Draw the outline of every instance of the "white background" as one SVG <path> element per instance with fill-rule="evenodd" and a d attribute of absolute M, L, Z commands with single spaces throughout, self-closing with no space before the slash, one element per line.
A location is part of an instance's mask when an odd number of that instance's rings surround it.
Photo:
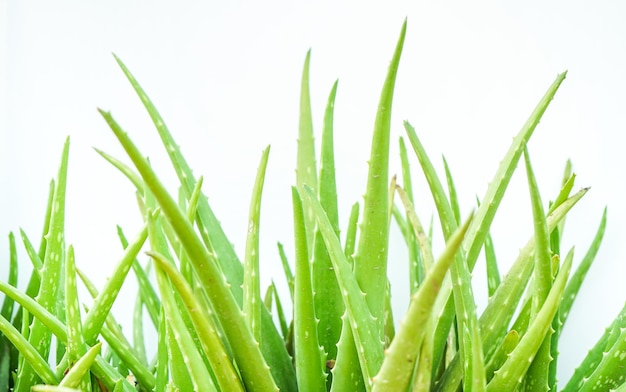
<path fill-rule="evenodd" d="M 319 138 L 326 98 L 334 79 L 340 78 L 335 111 L 335 145 L 343 229 L 352 203 L 361 200 L 377 99 L 402 21 L 408 16 L 408 31 L 397 81 L 392 124 L 392 155 L 397 156 L 397 144 L 405 118 L 414 125 L 442 175 L 440 156 L 445 153 L 455 178 L 465 216 L 474 205 L 474 196 L 483 194 L 511 140 L 557 74 L 568 68 L 569 74 L 528 146 L 545 204 L 557 194 L 565 159 L 572 158 L 579 186 L 593 187 L 568 220 L 564 249 L 576 244 L 577 264 L 595 233 L 604 206 L 610 207 L 606 238 L 564 331 L 559 362 L 559 378 L 565 381 L 626 300 L 624 245 L 625 200 L 623 137 L 626 108 L 626 3 L 618 1 L 528 1 L 518 5 L 496 1 L 318 2 L 314 5 L 285 1 L 231 2 L 227 5 L 200 1 L 165 2 L 143 1 L 9 1 L 2 9 L 2 76 L 0 89 L 1 205 L 0 234 L 25 230 L 38 246 L 49 181 L 55 175 L 64 139 L 71 135 L 70 167 L 67 206 L 67 242 L 75 245 L 78 264 L 100 287 L 121 255 L 114 227 L 119 223 L 132 238 L 141 222 L 131 185 L 91 149 L 92 145 L 123 159 L 123 152 L 95 108 L 110 110 L 169 184 L 175 179 L 146 113 L 110 54 L 119 54 L 153 99 L 197 174 L 205 176 L 204 190 L 240 256 L 244 247 L 249 196 L 262 148 L 272 145 L 263 201 L 261 261 L 266 284 L 272 276 L 284 290 L 275 244 L 281 240 L 293 260 L 290 187 L 294 182 L 300 75 L 306 51 L 312 47 L 311 82 L 315 129 Z M 533 232 L 524 170 L 521 164 L 493 226 L 493 237 L 503 273 Z M 391 250 L 389 264 L 397 318 L 407 304 L 406 262 L 404 252 Z M 412 160 L 418 207 L 421 219 L 427 223 L 434 209 L 416 160 Z M 127 284 L 115 309 L 117 318 L 128 323 L 135 292 L 132 284 Z M 476 268 L 475 290 L 484 307 L 484 267 Z M 6 239 L 0 242 L 0 277 L 6 277 L 8 247 Z M 394 229 L 391 246 L 402 249 L 403 243 Z M 30 265 L 21 253 L 22 279 Z M 391 173 L 399 173 L 399 166 L 394 159 Z M 439 231 L 434 246 L 441 250 Z"/>

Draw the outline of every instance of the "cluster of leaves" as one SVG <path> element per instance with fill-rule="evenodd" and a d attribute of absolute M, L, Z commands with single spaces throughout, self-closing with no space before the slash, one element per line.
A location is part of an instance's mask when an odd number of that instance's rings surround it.
<path fill-rule="evenodd" d="M 34 269 L 25 292 L 16 289 L 17 273 L 16 240 L 10 235 L 10 276 L 0 287 L 5 296 L 0 316 L 0 390 L 97 391 L 171 390 L 236 391 L 458 391 L 555 391 L 559 335 L 584 277 L 594 259 L 605 230 L 606 210 L 593 242 L 572 275 L 573 249 L 561 257 L 560 241 L 566 215 L 588 190 L 572 192 L 575 178 L 567 167 L 561 191 L 544 211 L 526 145 L 566 74 L 559 74 L 512 143 L 475 212 L 463 222 L 450 170 L 444 160 L 446 191 L 412 125 L 405 123 L 406 133 L 433 195 L 446 246 L 437 260 L 431 249 L 432 230 L 425 230 L 414 209 L 408 154 L 404 139 L 400 139 L 403 187 L 388 175 L 392 97 L 406 30 L 405 22 L 383 86 L 374 128 L 365 200 L 352 208 L 344 240 L 340 241 L 333 147 L 333 113 L 337 83 L 332 88 L 325 111 L 319 170 L 316 164 L 309 93 L 309 55 L 303 71 L 296 185 L 292 188 L 294 225 L 295 275 L 280 244 L 279 250 L 290 289 L 294 315 L 290 321 L 274 285 L 269 286 L 262 299 L 259 278 L 259 222 L 261 198 L 269 149 L 263 150 L 251 201 L 247 243 L 243 262 L 238 258 L 201 190 L 202 178 L 196 179 L 155 106 L 119 58 L 115 58 L 150 114 L 181 183 L 176 198 L 167 191 L 145 157 L 108 112 L 99 111 L 131 159 L 132 167 L 101 151 L 97 151 L 135 185 L 145 225 L 130 243 L 120 228 L 118 232 L 126 251 L 108 282 L 99 291 L 75 265 L 73 249 L 64 242 L 65 195 L 69 140 L 65 144 L 57 178 L 51 184 L 46 217 L 38 251 L 23 230 L 20 236 Z M 501 278 L 488 231 L 511 178 L 523 155 L 535 229 L 506 276 Z M 564 387 L 563 391 L 625 390 L 626 312 L 625 307 Z M 407 245 L 411 300 L 407 313 L 396 331 L 391 311 L 387 272 L 388 232 L 393 220 L 400 228 Z M 127 340 L 110 311 L 122 284 L 132 268 L 139 284 L 131 342 Z M 477 314 L 470 276 L 482 249 L 486 257 L 490 301 L 482 314 Z M 148 358 L 144 340 L 144 311 L 159 335 L 155 357 Z M 77 276 L 95 299 L 88 308 L 81 304 L 77 294 Z M 150 258 L 145 268 L 136 258 L 145 247 Z M 397 195 L 403 210 L 393 202 Z"/>

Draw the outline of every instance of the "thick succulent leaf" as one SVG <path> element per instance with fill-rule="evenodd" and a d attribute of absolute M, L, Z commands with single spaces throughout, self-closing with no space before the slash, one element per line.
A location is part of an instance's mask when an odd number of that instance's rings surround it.
<path fill-rule="evenodd" d="M 89 376 L 89 372 L 101 350 L 102 343 L 98 342 L 80 357 L 78 359 L 60 382 L 59 387 L 79 388 L 83 391 L 91 391 L 91 380 Z M 88 384 L 83 383 L 85 378 L 89 380 Z"/>
<path fill-rule="evenodd" d="M 360 208 L 358 203 L 354 203 L 352 207 L 348 222 L 346 233 L 344 248 L 344 253 L 352 266 L 356 243 L 359 210 Z"/>
<path fill-rule="evenodd" d="M 413 231 L 409 230 L 404 230 L 403 233 L 407 245 L 409 264 L 409 282 L 410 292 L 414 293 L 423 279 L 425 274 L 424 269 L 418 254 L 418 243 Z M 403 138 L 399 137 L 399 147 L 402 170 L 402 174 L 403 188 L 408 200 L 413 204 L 414 203 L 410 166 L 406 146 Z M 392 212 L 397 222 L 401 216 L 396 215 Z M 407 220 L 409 219 L 407 211 Z"/>
<path fill-rule="evenodd" d="M 65 199 L 69 148 L 69 138 L 67 138 L 64 145 L 61 161 L 57 177 L 49 229 L 46 238 L 47 244 L 41 276 L 41 284 L 37 298 L 37 302 L 45 309 L 56 315 L 57 301 L 60 288 L 58 284 L 61 278 L 64 255 Z M 40 320 L 34 319 L 30 329 L 28 340 L 31 346 L 35 348 L 44 360 L 47 360 L 49 353 L 52 333 Z M 29 390 L 31 386 L 38 383 L 39 377 L 31 366 L 27 365 L 19 368 L 15 390 L 19 392 Z"/>
<path fill-rule="evenodd" d="M 165 312 L 160 312 L 160 317 L 157 332 L 158 333 L 157 340 L 157 361 L 156 370 L 155 391 L 165 391 L 169 378 L 169 360 L 167 342 L 167 323 L 165 317 Z"/>
<path fill-rule="evenodd" d="M 141 193 L 145 186 L 143 183 L 143 181 L 139 175 L 127 165 L 123 163 L 123 162 L 107 153 L 96 148 L 94 148 L 97 153 L 116 168 L 130 180 L 138 191 Z"/>
<path fill-rule="evenodd" d="M 41 270 L 43 269 L 43 262 L 39 256 L 32 243 L 26 233 L 20 228 L 20 233 L 24 247 L 31 262 L 33 266 L 33 272 L 37 277 L 39 282 L 41 274 Z"/>
<path fill-rule="evenodd" d="M 365 294 L 365 298 L 373 319 L 373 325 L 379 342 L 377 350 L 381 351 L 367 363 L 368 369 L 364 368 L 363 354 L 354 352 L 341 354 L 346 358 L 346 364 L 356 364 L 355 358 L 358 357 L 367 388 L 371 382 L 370 377 L 377 371 L 381 361 L 385 335 L 385 317 L 387 284 L 387 263 L 389 224 L 389 195 L 388 191 L 389 175 L 389 156 L 391 111 L 396 77 L 406 33 L 406 20 L 405 20 L 394 52 L 380 96 L 373 132 L 366 189 L 364 196 L 363 212 L 357 249 L 354 258 L 354 273 L 361 291 Z M 362 342 L 353 345 L 346 343 L 338 346 L 338 359 L 340 350 L 358 348 Z M 341 370 L 345 375 L 355 375 L 359 373 L 358 368 Z M 350 332 L 346 330 L 339 339 L 345 341 L 350 339 Z M 353 337 L 357 340 L 360 333 L 351 325 Z M 343 330 L 347 328 L 345 322 Z"/>
<path fill-rule="evenodd" d="M 36 319 L 40 321 L 63 343 L 67 345 L 68 339 L 67 328 L 54 316 L 33 299 L 24 293 L 21 292 L 14 287 L 9 285 L 5 282 L 0 280 L 0 290 L 15 301 L 20 304 L 22 309 L 33 315 Z M 97 357 L 96 362 L 92 370 L 103 382 L 106 386 L 113 386 L 116 380 L 122 377 L 114 368 L 101 357 Z M 124 383 L 125 392 L 130 387 L 130 383 Z M 63 371 L 64 367 L 58 367 Z"/>
<path fill-rule="evenodd" d="M 6 337 L 16 348 L 19 352 L 21 357 L 27 362 L 34 376 L 49 384 L 57 384 L 58 381 L 56 376 L 45 359 L 41 355 L 15 327 L 7 320 L 3 317 L 0 317 L 0 333 Z M 30 384 L 27 388 L 30 389 Z"/>
<path fill-rule="evenodd" d="M 577 368 L 565 387 L 563 388 L 562 392 L 574 392 L 581 391 L 584 384 L 588 388 L 592 388 L 595 384 L 587 384 L 588 380 L 597 372 L 601 364 L 610 365 L 605 361 L 618 360 L 624 361 L 624 351 L 620 352 L 614 352 L 618 358 L 608 358 L 609 352 L 616 346 L 623 343 L 626 339 L 623 335 L 626 330 L 626 304 L 609 327 L 605 331 L 591 350 L 590 350 L 585 358 Z M 623 370 L 616 373 L 617 376 L 624 374 Z M 618 339 L 621 336 L 622 340 L 620 343 Z M 594 377 L 597 381 L 597 375 L 601 374 L 601 372 Z"/>
<path fill-rule="evenodd" d="M 534 263 L 532 256 L 535 240 L 533 236 L 521 250 L 516 260 L 488 303 L 479 320 L 481 336 L 485 358 L 488 363 L 503 336 L 507 333 L 510 322 L 526 288 L 531 277 Z M 459 361 L 453 361 L 449 365 L 437 386 L 436 392 L 447 392 L 456 391 L 463 374 Z M 546 217 L 549 230 L 553 230 L 572 208 L 586 193 L 588 189 L 582 189 L 557 207 Z"/>
<path fill-rule="evenodd" d="M 363 211 L 358 245 L 355 260 L 354 272 L 360 288 L 366 295 L 366 300 L 374 320 L 374 325 L 381 342 L 380 350 L 382 351 L 383 328 L 387 271 L 388 232 L 389 218 L 388 210 L 389 156 L 391 112 L 395 83 L 406 32 L 406 20 L 405 20 L 393 55 L 381 93 L 377 111 L 372 139 L 366 190 L 364 197 Z"/>
<path fill-rule="evenodd" d="M 330 256 L 346 309 L 347 316 L 353 335 L 360 365 L 366 385 L 371 382 L 371 378 L 379 369 L 383 359 L 383 353 L 380 340 L 371 314 L 362 291 L 341 247 L 340 243 L 324 211 L 311 188 L 304 187 L 304 202 L 314 211 L 316 219 Z M 341 357 L 338 352 L 338 362 Z"/>
<path fill-rule="evenodd" d="M 493 378 L 494 372 L 498 370 L 504 363 L 506 359 L 515 348 L 519 342 L 520 336 L 518 332 L 514 329 L 511 329 L 505 336 L 501 343 L 496 350 L 494 354 L 485 368 L 487 381 L 489 381 Z"/>
<path fill-rule="evenodd" d="M 494 376 L 487 386 L 487 391 L 512 391 L 516 389 L 523 378 L 530 365 L 531 361 L 535 356 L 547 333 L 550 328 L 565 288 L 571 267 L 571 259 L 566 258 L 542 307 L 533 320 L 527 331 L 499 370 L 495 372 Z"/>
<path fill-rule="evenodd" d="M 559 309 L 559 321 L 563 325 L 566 321 L 572 306 L 584 279 L 596 256 L 605 233 L 607 216 L 607 209 L 605 208 L 598 228 L 595 236 L 588 250 L 576 270 L 573 274 L 565 290 L 564 297 Z"/>
<path fill-rule="evenodd" d="M 306 226 L 301 198 L 296 188 L 292 187 L 292 194 L 294 221 L 294 242 L 296 249 L 296 269 L 294 299 L 294 333 L 295 355 L 298 383 L 309 391 L 326 391 L 325 356 L 318 339 L 318 321 L 315 310 L 307 245 Z"/>
<path fill-rule="evenodd" d="M 467 262 L 471 270 L 475 264 L 486 235 L 514 172 L 523 150 L 557 91 L 566 76 L 566 71 L 559 75 L 548 89 L 533 111 L 528 119 L 514 139 L 508 151 L 502 161 L 482 200 L 480 208 L 476 211 L 476 215 L 465 239 L 464 246 L 467 256 Z"/>
<path fill-rule="evenodd" d="M 31 390 L 34 392 L 80 392 L 80 390 L 72 388 L 65 387 L 52 385 L 46 385 L 41 384 L 37 385 L 34 385 Z"/>
<path fill-rule="evenodd" d="M 479 341 L 479 334 L 473 331 L 478 329 L 478 324 L 472 287 L 470 271 L 463 254 L 458 254 L 450 272 L 452 291 L 454 295 L 454 309 L 447 303 L 450 291 L 450 281 L 446 281 L 436 312 L 440 314 L 437 340 L 435 344 L 436 351 L 435 358 L 438 365 L 443 349 L 443 339 L 447 337 L 450 323 L 455 314 L 459 331 L 468 330 L 467 334 L 461 333 L 460 355 L 469 361 L 463 361 L 466 375 L 471 368 L 472 376 L 464 378 L 464 388 L 469 389 L 474 387 L 480 389 L 484 383 L 484 374 L 481 349 L 482 345 Z M 412 145 L 417 155 L 431 190 L 438 212 L 445 239 L 449 239 L 457 224 L 453 209 L 432 164 L 419 140 L 415 131 L 407 121 L 405 127 Z M 465 354 L 465 346 L 471 347 L 475 352 Z M 471 338 L 473 342 L 465 341 L 465 338 Z M 479 361 L 474 363 L 474 358 Z M 444 309 L 442 314 L 439 310 Z"/>
<path fill-rule="evenodd" d="M 543 208 L 538 186 L 535 178 L 527 148 L 524 146 L 524 156 L 533 215 L 535 244 L 533 252 L 534 266 L 532 292 L 532 299 L 531 318 L 534 318 L 541 308 L 551 288 L 553 276 L 550 252 L 550 237 Z M 524 382 L 524 391 L 549 390 L 548 377 L 550 364 L 552 360 L 551 353 L 551 339 L 553 331 L 550 327 L 526 374 Z"/>
<path fill-rule="evenodd" d="M 65 294 L 67 319 L 67 354 L 71 363 L 73 368 L 85 353 L 85 341 L 83 336 L 79 300 L 76 282 L 76 274 L 74 250 L 71 245 L 68 249 L 65 268 Z M 66 386 L 78 387 L 82 390 L 91 390 L 91 377 L 85 372 L 83 372 L 84 377 L 75 384 Z M 91 362 L 92 364 L 99 350 L 92 357 Z"/>
<path fill-rule="evenodd" d="M 203 197 L 199 200 L 198 211 L 199 218 L 197 222 L 204 240 L 210 242 L 231 287 L 232 292 L 241 304 L 242 297 L 243 268 L 231 244 L 209 205 L 207 198 Z M 146 93 L 121 60 L 114 55 L 115 59 L 145 107 L 157 130 L 183 188 L 189 198 L 197 182 L 192 171 L 171 134 L 163 119 Z M 143 188 L 138 190 L 143 192 Z"/>
<path fill-rule="evenodd" d="M 144 363 L 142 362 L 133 348 L 121 331 L 118 324 L 113 317 L 111 313 L 106 316 L 105 324 L 100 329 L 98 333 L 102 336 L 107 343 L 111 351 L 119 360 L 124 365 L 118 365 L 119 371 L 125 373 L 130 370 L 134 375 L 137 381 L 148 388 L 154 388 L 155 384 L 155 378 Z M 92 287 L 88 289 L 93 297 L 98 297 L 98 292 Z M 59 368 L 64 369 L 66 366 L 67 357 L 64 357 Z M 79 274 L 84 283 L 86 282 L 86 276 Z"/>
<path fill-rule="evenodd" d="M 456 228 L 456 221 L 454 217 L 454 213 L 448 201 L 447 195 L 430 159 L 427 154 L 413 127 L 405 120 L 404 126 L 411 144 L 420 164 L 434 200 L 445 241 L 446 241 Z M 451 279 L 446 279 L 442 288 L 442 295 L 439 297 L 435 306 L 435 311 L 437 315 L 437 326 L 434 339 L 433 370 L 433 379 L 435 375 L 435 370 L 439 368 L 450 329 L 454 320 L 454 306 L 453 301 L 449 298 L 452 291 Z"/>
<path fill-rule="evenodd" d="M 484 245 L 484 250 L 486 265 L 486 269 L 488 289 L 488 296 L 492 297 L 495 292 L 501 281 L 501 278 L 496 257 L 494 244 L 490 233 L 488 232 L 485 238 Z M 477 197 L 477 204 L 480 208 L 480 201 Z"/>
<path fill-rule="evenodd" d="M 127 247 L 122 258 L 114 270 L 113 275 L 106 282 L 103 288 L 95 300 L 90 310 L 85 317 L 83 325 L 83 333 L 86 343 L 91 345 L 94 344 L 100 330 L 105 322 L 107 317 L 132 265 L 146 240 L 148 236 L 148 230 L 145 226 L 128 248 Z"/>
<path fill-rule="evenodd" d="M 144 322 L 143 324 L 144 315 L 143 308 L 144 310 L 143 301 L 140 293 L 136 298 L 132 317 L 132 339 L 133 347 L 143 365 L 147 365 L 148 361 L 146 348 Z"/>
<path fill-rule="evenodd" d="M 242 391 L 243 387 L 216 329 L 212 322 L 203 311 L 203 306 L 201 305 L 183 276 L 174 266 L 172 263 L 166 260 L 160 255 L 151 253 L 150 255 L 158 265 L 161 270 L 165 273 L 180 296 L 185 306 L 190 317 L 203 349 L 203 354 L 211 365 L 219 386 L 224 390 Z"/>
<path fill-rule="evenodd" d="M 316 316 L 319 320 L 317 329 L 320 343 L 326 353 L 327 360 L 335 360 L 337 353 L 336 345 L 339 339 L 342 325 L 341 318 L 344 311 L 344 307 L 330 259 L 320 232 L 316 229 L 314 239 L 314 248 L 312 254 L 312 279 Z M 333 138 L 333 126 L 334 106 L 337 87 L 337 82 L 335 82 L 329 95 L 324 117 L 324 126 L 322 136 L 320 167 L 318 190 L 320 203 L 324 209 L 335 232 L 339 237 L 339 224 L 335 170 Z"/>
<path fill-rule="evenodd" d="M 428 272 L 423 283 L 412 297 L 407 313 L 390 346 L 386 351 L 385 358 L 379 373 L 373 378 L 373 391 L 405 391 L 408 387 L 417 357 L 425 334 L 429 334 L 433 331 L 426 331 L 423 327 L 431 316 L 431 311 L 446 273 L 453 262 L 469 224 L 471 217 L 449 240 L 443 253 L 439 259 Z"/>
<path fill-rule="evenodd" d="M 331 367 L 332 379 L 331 392 L 341 392 L 346 391 L 363 392 L 372 387 L 366 384 L 359 360 L 355 342 L 347 313 L 342 317 L 343 325 L 341 335 L 338 344 L 338 353 L 336 362 L 326 367 Z"/>
<path fill-rule="evenodd" d="M 158 265 L 155 269 L 157 274 L 157 279 L 162 299 L 163 306 L 170 329 L 177 345 L 180 349 L 183 361 L 177 364 L 175 362 L 172 366 L 180 366 L 184 363 L 189 374 L 192 385 L 194 390 L 201 390 L 205 388 L 213 391 L 215 388 L 211 375 L 205 365 L 201 354 L 199 353 L 191 335 L 180 313 L 170 285 L 164 271 L 161 267 L 165 264 L 170 263 L 164 257 L 153 252 L 150 256 L 159 261 Z M 237 383 L 232 386 L 234 388 L 239 384 Z"/>
<path fill-rule="evenodd" d="M 432 389 L 432 377 L 433 355 L 433 351 L 435 320 L 432 316 L 425 325 L 425 330 L 430 332 L 425 334 L 420 351 L 417 358 L 419 359 L 416 365 L 416 368 L 413 375 L 412 386 L 412 391 L 427 391 Z"/>
<path fill-rule="evenodd" d="M 115 121 L 108 112 L 100 111 L 123 146 L 147 185 L 158 201 L 163 212 L 176 232 L 180 241 L 193 264 L 197 277 L 202 284 L 222 324 L 230 327 L 225 328 L 226 336 L 233 350 L 234 358 L 241 372 L 246 388 L 259 388 L 269 391 L 277 389 L 269 370 L 257 344 L 246 324 L 240 309 L 223 274 L 223 269 L 219 268 L 215 256 L 208 251 L 203 242 L 195 232 L 187 218 L 167 191 L 143 156 L 127 135 Z"/>
<path fill-rule="evenodd" d="M 274 302 L 276 310 L 276 315 L 277 315 L 282 335 L 286 341 L 289 333 L 289 327 L 285 315 L 283 308 L 282 301 L 279 294 L 274 282 L 272 280 L 271 288 L 271 292 L 274 298 Z"/>
<path fill-rule="evenodd" d="M 416 213 L 413 205 L 403 188 L 397 187 L 397 191 L 406 211 L 406 214 L 410 223 L 411 230 L 406 230 L 413 233 L 413 238 L 416 238 L 418 244 L 421 251 L 421 255 L 420 259 L 423 260 L 423 270 L 426 271 L 430 270 L 434 264 L 434 257 L 430 245 L 430 241 Z"/>
<path fill-rule="evenodd" d="M 9 235 L 9 268 L 8 275 L 6 279 L 6 283 L 11 286 L 16 287 L 17 283 L 18 275 L 18 260 L 16 247 L 15 238 L 12 232 Z M 15 301 L 11 298 L 5 295 L 0 313 L 1 316 L 8 320 L 11 320 L 13 315 Z"/>
<path fill-rule="evenodd" d="M 270 149 L 269 146 L 263 151 L 260 164 L 259 165 L 250 204 L 246 244 L 246 249 L 244 265 L 244 295 L 243 310 L 247 324 L 257 342 L 261 342 L 261 318 L 262 307 L 260 293 L 259 247 L 259 234 L 262 192 Z"/>
<path fill-rule="evenodd" d="M 309 50 L 306 55 L 301 80 L 300 107 L 298 142 L 296 174 L 296 185 L 300 190 L 305 184 L 317 191 L 317 166 L 316 162 L 314 137 L 309 84 L 309 75 L 311 51 Z M 307 240 L 308 248 L 312 250 L 313 241 L 313 237 L 315 230 L 315 220 L 310 210 L 305 210 L 305 219 L 307 231 Z"/>
<path fill-rule="evenodd" d="M 232 244 L 226 236 L 217 218 L 210 207 L 207 197 L 202 196 L 198 202 L 196 224 L 203 242 L 213 255 L 213 262 L 219 263 L 220 268 L 238 305 L 242 307 L 243 299 L 243 266 L 235 252 Z M 146 93 L 128 69 L 118 57 L 114 56 L 117 62 L 145 107 L 153 122 L 172 163 L 182 187 L 187 196 L 191 195 L 196 185 L 195 177 L 163 119 Z M 273 377 L 282 391 L 296 391 L 297 387 L 295 383 L 295 371 L 288 353 L 268 311 L 263 308 L 262 317 L 262 324 L 263 342 L 261 348 L 263 355 L 272 366 L 271 371 Z"/>
<path fill-rule="evenodd" d="M 460 208 L 456 189 L 453 178 L 449 166 L 445 157 L 442 157 L 446 178 L 448 188 L 449 198 L 450 205 L 454 214 L 455 220 L 460 225 L 461 217 Z"/>
<path fill-rule="evenodd" d="M 277 245 L 283 269 L 285 276 L 289 289 L 290 296 L 293 303 L 294 287 L 294 277 L 284 250 L 283 244 L 279 242 Z"/>
<path fill-rule="evenodd" d="M 549 234 L 538 186 L 531 165 L 527 149 L 524 147 L 524 155 L 532 208 L 534 225 L 534 233 L 535 241 L 533 255 L 534 255 L 533 292 L 532 296 L 533 300 L 532 313 L 533 315 L 537 313 L 543 304 L 552 284 L 553 275 L 551 268 L 551 260 L 549 242 Z"/>

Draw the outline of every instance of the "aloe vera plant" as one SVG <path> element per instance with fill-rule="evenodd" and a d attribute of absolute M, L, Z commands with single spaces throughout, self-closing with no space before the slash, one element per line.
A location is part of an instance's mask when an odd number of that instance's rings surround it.
<path fill-rule="evenodd" d="M 96 151 L 134 184 L 144 226 L 130 242 L 120 227 L 118 233 L 125 250 L 112 276 L 102 288 L 96 288 L 79 268 L 71 245 L 64 241 L 64 220 L 70 141 L 65 142 L 58 174 L 51 184 L 43 230 L 37 251 L 27 234 L 21 231 L 23 245 L 33 267 L 28 286 L 18 290 L 17 240 L 9 234 L 8 279 L 0 285 L 4 297 L 0 315 L 0 390 L 77 391 L 376 391 L 557 391 L 558 340 L 581 284 L 596 255 L 606 229 L 606 209 L 590 248 L 579 262 L 573 249 L 561 252 L 561 239 L 567 214 L 583 197 L 589 188 L 574 191 L 575 177 L 567 167 L 560 192 L 546 205 L 536 183 L 528 142 L 567 73 L 559 74 L 513 140 L 474 211 L 461 211 L 451 169 L 444 159 L 445 178 L 440 176 L 412 124 L 404 122 L 407 139 L 400 138 L 401 178 L 393 176 L 390 159 L 393 95 L 406 33 L 405 20 L 385 78 L 375 119 L 363 204 L 354 204 L 346 227 L 340 227 L 334 157 L 333 120 L 338 84 L 333 84 L 324 113 L 319 164 L 316 157 L 309 86 L 310 52 L 306 56 L 302 77 L 296 180 L 292 190 L 295 255 L 287 255 L 280 243 L 278 251 L 290 291 L 280 294 L 273 283 L 262 293 L 259 239 L 263 189 L 270 148 L 263 151 L 252 193 L 245 254 L 237 255 L 202 190 L 203 179 L 195 177 L 175 140 L 150 98 L 121 60 L 115 57 L 153 122 L 179 180 L 179 189 L 168 190 L 134 141 L 108 111 L 99 111 L 127 154 L 130 164 L 105 152 Z M 624 308 L 563 387 L 563 391 L 626 391 L 626 312 Z M 511 179 L 523 158 L 535 230 L 520 240 L 521 252 L 506 274 L 502 277 L 489 230 Z M 405 316 L 392 317 L 387 263 L 390 225 L 398 225 L 407 248 L 406 272 L 412 293 Z M 432 247 L 433 231 L 422 223 L 416 207 L 409 160 L 417 159 L 435 205 L 445 244 L 439 252 Z M 110 311 L 131 269 L 139 284 L 130 342 Z M 484 249 L 490 302 L 478 313 L 471 276 Z M 78 297 L 78 280 L 89 290 L 94 302 Z M 156 342 L 146 342 L 143 328 L 154 328 Z M 156 346 L 153 357 L 145 346 Z"/>

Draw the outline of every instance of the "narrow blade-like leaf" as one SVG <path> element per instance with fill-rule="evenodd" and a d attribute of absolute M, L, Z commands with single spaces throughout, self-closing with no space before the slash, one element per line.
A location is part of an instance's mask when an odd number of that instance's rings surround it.
<path fill-rule="evenodd" d="M 262 307 L 260 293 L 259 247 L 259 235 L 261 204 L 261 199 L 270 148 L 268 147 L 263 151 L 260 164 L 259 165 L 250 204 L 246 245 L 246 251 L 244 265 L 244 297 L 243 310 L 248 326 L 257 342 L 261 343 L 262 330 L 261 321 L 261 315 Z"/>
<path fill-rule="evenodd" d="M 304 216 L 304 210 L 297 189 L 293 186 L 292 193 L 294 220 L 294 232 L 296 251 L 296 269 L 294 299 L 294 333 L 295 355 L 298 383 L 308 391 L 326 391 L 326 375 L 324 369 L 324 353 L 319 344 L 317 324 L 318 320 L 315 313 L 312 285 L 307 246 L 306 226 Z"/>

